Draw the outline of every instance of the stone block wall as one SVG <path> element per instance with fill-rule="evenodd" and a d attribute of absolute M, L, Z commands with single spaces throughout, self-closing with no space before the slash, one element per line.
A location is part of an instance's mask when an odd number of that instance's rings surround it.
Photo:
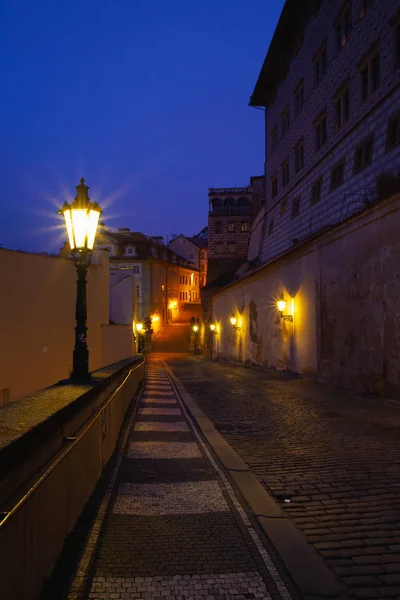
<path fill-rule="evenodd" d="M 396 57 L 395 30 L 399 8 L 398 0 L 371 1 L 365 15 L 361 17 L 361 0 L 351 1 L 352 27 L 347 42 L 339 52 L 336 46 L 335 20 L 343 5 L 342 0 L 325 0 L 317 14 L 311 17 L 303 34 L 304 40 L 299 52 L 292 60 L 286 77 L 279 87 L 274 101 L 266 110 L 267 159 L 265 168 L 266 176 L 267 204 L 261 253 L 263 263 L 300 242 L 320 229 L 342 220 L 363 207 L 365 195 L 371 201 L 376 200 L 375 185 L 377 176 L 385 171 L 397 172 L 400 168 L 400 145 L 388 150 L 386 144 L 389 117 L 400 109 L 400 63 Z M 362 103 L 360 67 L 363 61 L 375 48 L 379 48 L 380 64 L 380 83 L 377 90 Z M 335 93 L 347 82 L 350 90 L 350 118 L 339 130 L 335 131 Z M 372 163 L 356 174 L 353 173 L 356 147 L 369 136 L 373 136 Z M 320 82 L 315 84 L 314 56 L 325 40 L 327 48 L 327 69 Z M 325 109 L 327 120 L 327 141 L 317 152 L 315 136 L 315 120 Z M 345 162 L 343 184 L 330 192 L 331 169 L 344 158 Z M 299 115 L 295 117 L 295 90 L 301 80 L 304 80 L 304 105 Z M 304 167 L 295 174 L 295 147 L 301 138 L 304 145 Z M 321 200 L 313 205 L 310 204 L 312 184 L 322 176 Z M 289 105 L 290 125 L 286 135 L 282 138 L 281 113 Z M 282 163 L 289 158 L 289 184 L 282 188 Z M 271 133 L 277 125 L 279 133 L 279 142 L 274 152 L 271 147 Z M 275 173 L 278 177 L 278 194 L 273 200 L 271 192 L 271 180 Z M 299 216 L 292 216 L 293 200 L 300 197 Z"/>

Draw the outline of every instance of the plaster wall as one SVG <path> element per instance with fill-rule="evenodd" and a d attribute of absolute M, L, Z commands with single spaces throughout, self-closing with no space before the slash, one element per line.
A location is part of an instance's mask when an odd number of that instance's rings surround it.
<path fill-rule="evenodd" d="M 398 358 L 400 351 L 400 243 L 398 233 L 400 218 L 400 197 L 396 196 L 352 217 L 329 232 L 271 262 L 258 271 L 219 291 L 213 298 L 213 317 L 217 324 L 218 333 L 214 337 L 214 356 L 244 362 L 249 361 L 267 366 L 309 374 L 340 386 L 367 392 L 380 392 L 384 389 L 400 391 L 400 369 Z M 293 322 L 282 320 L 275 303 L 282 292 L 287 300 L 286 312 L 293 314 Z M 240 331 L 234 329 L 228 320 L 233 315 L 242 326 Z"/>
<path fill-rule="evenodd" d="M 0 278 L 2 283 L 0 297 L 0 405 L 53 384 L 60 380 L 68 377 L 72 368 L 72 355 L 74 339 L 76 290 L 76 271 L 72 260 L 1 249 L 0 254 Z M 87 293 L 89 365 L 91 372 L 102 367 L 102 324 L 109 324 L 109 264 L 107 252 L 99 252 L 100 259 L 96 259 L 97 263 L 90 266 L 88 273 Z M 113 350 L 109 349 L 110 362 L 113 362 Z"/>

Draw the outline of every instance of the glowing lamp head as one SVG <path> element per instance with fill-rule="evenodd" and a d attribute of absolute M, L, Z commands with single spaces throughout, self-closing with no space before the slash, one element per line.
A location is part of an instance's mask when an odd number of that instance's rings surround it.
<path fill-rule="evenodd" d="M 211 324 L 210 326 L 210 330 L 213 331 L 215 331 L 215 324 Z"/>
<path fill-rule="evenodd" d="M 193 331 L 196 333 L 198 330 L 199 329 L 197 325 L 194 325 L 193 327 Z"/>
<path fill-rule="evenodd" d="M 236 325 L 237 321 L 236 317 L 231 317 L 230 320 L 231 325 L 234 326 Z"/>
<path fill-rule="evenodd" d="M 137 323 L 136 326 L 136 330 L 140 333 L 143 329 L 143 323 Z"/>
<path fill-rule="evenodd" d="M 277 305 L 278 309 L 281 313 L 285 310 L 287 302 L 282 298 L 281 298 L 277 301 Z"/>
<path fill-rule="evenodd" d="M 70 248 L 71 251 L 78 251 L 93 250 L 99 219 L 102 212 L 101 208 L 96 202 L 92 202 L 88 195 L 88 191 L 89 187 L 85 185 L 82 177 L 78 186 L 76 186 L 77 192 L 77 196 L 71 204 L 65 202 L 59 214 L 63 214 L 67 231 Z"/>

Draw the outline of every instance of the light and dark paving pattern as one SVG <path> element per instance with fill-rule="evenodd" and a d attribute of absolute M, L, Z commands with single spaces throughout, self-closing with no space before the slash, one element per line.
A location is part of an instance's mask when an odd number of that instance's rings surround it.
<path fill-rule="evenodd" d="M 287 574 L 248 512 L 236 496 L 228 480 L 215 462 L 208 448 L 194 427 L 164 368 L 159 361 L 149 361 L 145 385 L 127 441 L 125 452 L 116 475 L 111 498 L 96 549 L 91 558 L 91 576 L 86 595 L 88 599 L 215 600 L 249 600 L 253 599 L 296 600 L 301 599 Z"/>
<path fill-rule="evenodd" d="M 174 373 L 228 442 L 254 472 L 270 494 L 277 499 L 282 509 L 347 588 L 347 596 L 359 599 L 400 600 L 400 403 L 396 400 L 369 398 L 308 381 L 290 378 L 283 374 L 245 368 L 207 360 L 201 357 L 172 357 L 165 354 L 164 358 Z"/>

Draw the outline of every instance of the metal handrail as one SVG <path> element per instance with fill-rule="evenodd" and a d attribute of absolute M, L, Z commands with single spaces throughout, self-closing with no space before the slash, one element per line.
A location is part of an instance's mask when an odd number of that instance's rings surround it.
<path fill-rule="evenodd" d="M 39 478 L 24 496 L 15 504 L 11 510 L 6 513 L 0 513 L 0 529 L 2 529 L 5 525 L 10 520 L 29 498 L 47 478 L 52 472 L 72 450 L 83 438 L 99 417 L 104 411 L 120 389 L 121 389 L 133 371 L 143 365 L 147 361 L 144 359 L 132 368 L 118 387 L 104 403 L 97 409 L 96 413 L 89 421 L 83 430 L 75 437 L 66 437 L 65 440 L 71 442 L 65 450 L 61 454 L 47 469 Z"/>

